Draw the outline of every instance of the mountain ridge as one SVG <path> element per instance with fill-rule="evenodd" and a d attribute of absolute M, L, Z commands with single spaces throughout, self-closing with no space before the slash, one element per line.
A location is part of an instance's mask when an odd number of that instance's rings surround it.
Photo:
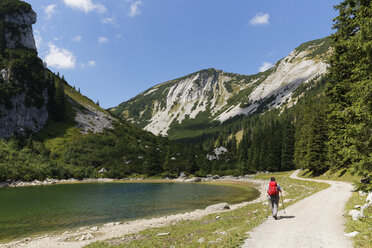
<path fill-rule="evenodd" d="M 222 123 L 238 115 L 248 115 L 266 108 L 272 108 L 289 107 L 294 104 L 296 100 L 290 97 L 301 84 L 306 83 L 319 76 L 325 74 L 327 66 L 325 60 L 331 51 L 328 37 L 301 44 L 287 56 L 275 63 L 273 67 L 263 72 L 251 75 L 245 75 L 226 72 L 212 68 L 200 70 L 182 77 L 157 84 L 129 100 L 120 104 L 116 107 L 109 110 L 115 114 L 128 120 L 142 128 L 155 134 L 167 135 L 169 130 L 176 124 L 181 124 L 186 121 L 191 123 L 194 119 L 195 125 L 202 124 L 206 127 L 214 122 Z"/>

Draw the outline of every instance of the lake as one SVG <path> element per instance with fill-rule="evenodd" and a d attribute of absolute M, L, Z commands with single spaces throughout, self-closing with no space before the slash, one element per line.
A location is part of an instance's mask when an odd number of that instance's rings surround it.
<path fill-rule="evenodd" d="M 90 225 L 97 225 L 117 221 L 125 221 L 191 211 L 197 209 L 202 209 L 209 205 L 223 202 L 236 203 L 235 199 L 243 197 L 245 201 L 252 200 L 259 196 L 259 192 L 255 189 L 249 187 L 245 190 L 236 187 L 204 184 L 176 183 L 89 183 L 85 184 L 67 184 L 12 188 L 0 188 L 0 241 L 4 242 L 41 233 L 57 231 Z"/>

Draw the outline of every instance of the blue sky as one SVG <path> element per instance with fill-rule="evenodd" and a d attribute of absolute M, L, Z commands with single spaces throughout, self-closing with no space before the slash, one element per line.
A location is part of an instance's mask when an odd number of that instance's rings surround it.
<path fill-rule="evenodd" d="M 82 93 L 95 101 L 99 100 L 101 106 L 105 108 L 112 107 L 135 96 L 141 92 L 159 83 L 180 77 L 199 70 L 213 67 L 224 71 L 250 75 L 268 68 L 278 60 L 284 57 L 301 43 L 327 36 L 332 33 L 332 19 L 338 15 L 333 7 L 340 0 L 263 0 L 131 0 L 27 0 L 38 15 L 38 21 L 33 27 L 39 55 L 48 65 L 50 69 L 63 75 L 70 84 L 80 88 Z"/>

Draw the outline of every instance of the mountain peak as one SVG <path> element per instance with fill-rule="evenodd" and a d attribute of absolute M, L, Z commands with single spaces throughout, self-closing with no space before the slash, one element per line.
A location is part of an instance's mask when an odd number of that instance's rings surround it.
<path fill-rule="evenodd" d="M 36 23 L 37 17 L 36 13 L 32 9 L 30 5 L 22 1 L 16 0 L 2 0 L 0 3 L 0 22 L 6 24 L 1 26 L 0 31 L 1 37 L 4 37 L 4 44 L 0 44 L 0 48 L 4 49 L 8 49 L 25 48 L 36 50 L 36 47 L 32 29 L 32 25 Z"/>
<path fill-rule="evenodd" d="M 324 58 L 328 57 L 330 44 L 328 38 L 325 38 L 304 43 L 295 49 L 286 57 L 277 62 L 270 70 L 253 75 L 244 75 L 226 72 L 212 68 L 204 69 L 190 74 L 183 77 L 162 83 L 155 86 L 126 102 L 111 110 L 116 114 L 121 116 L 137 124 L 141 127 L 155 134 L 169 135 L 175 131 L 194 135 L 196 130 L 205 129 L 211 126 L 211 123 L 222 123 L 239 115 L 247 115 L 273 108 L 283 108 L 292 106 L 297 101 L 293 93 L 301 84 L 305 84 L 322 75 L 326 72 L 327 65 Z"/>

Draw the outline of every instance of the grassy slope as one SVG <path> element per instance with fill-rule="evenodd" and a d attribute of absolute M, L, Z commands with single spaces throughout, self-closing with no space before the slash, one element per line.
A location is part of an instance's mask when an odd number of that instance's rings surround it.
<path fill-rule="evenodd" d="M 320 176 L 314 176 L 307 170 L 305 170 L 300 173 L 299 172 L 299 177 L 314 179 L 328 180 L 337 181 L 343 181 L 353 183 L 360 180 L 361 178 L 355 175 L 352 175 L 351 173 L 344 170 L 334 171 L 335 172 L 329 171 Z"/>
<path fill-rule="evenodd" d="M 57 153 L 63 148 L 64 144 L 79 138 L 81 137 L 81 133 L 79 129 L 75 127 L 75 119 L 76 112 L 75 108 L 79 109 L 83 111 L 87 108 L 99 110 L 100 111 L 109 114 L 107 111 L 101 108 L 88 98 L 78 93 L 75 89 L 68 85 L 64 85 L 64 89 L 66 97 L 65 110 L 65 116 L 64 121 L 60 122 L 56 122 L 49 118 L 47 123 L 45 127 L 37 135 L 38 138 L 44 141 L 47 147 L 53 152 Z"/>
<path fill-rule="evenodd" d="M 120 247 L 237 247 L 241 245 L 247 236 L 246 232 L 251 230 L 255 227 L 264 222 L 268 213 L 267 207 L 263 207 L 262 203 L 255 203 L 235 210 L 222 213 L 209 215 L 199 220 L 191 221 L 181 221 L 171 226 L 147 229 L 139 233 L 129 235 L 101 242 L 96 242 L 85 247 L 89 248 Z M 294 199 L 285 206 L 290 205 L 307 196 L 309 191 L 315 193 L 329 186 L 323 183 L 305 182 L 288 178 L 291 172 L 271 174 L 258 176 L 262 179 L 267 179 L 274 175 L 286 191 L 285 199 Z M 158 233 L 171 233 L 167 236 L 157 236 Z"/>

